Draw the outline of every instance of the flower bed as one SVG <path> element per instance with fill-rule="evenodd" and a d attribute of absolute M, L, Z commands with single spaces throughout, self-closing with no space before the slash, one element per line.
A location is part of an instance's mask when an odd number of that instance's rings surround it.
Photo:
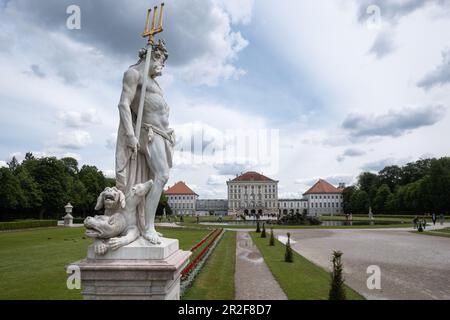
<path fill-rule="evenodd" d="M 219 229 L 215 229 L 210 233 L 203 239 L 193 247 L 192 247 L 190 251 L 193 252 L 194 252 L 213 236 L 213 235 L 219 231 L 221 230 Z"/>
<path fill-rule="evenodd" d="M 191 252 L 196 253 L 198 252 L 192 260 L 181 273 L 181 295 L 183 295 L 186 290 L 191 287 L 193 282 L 201 270 L 211 254 L 214 250 L 222 238 L 224 233 L 224 229 L 216 229 L 191 249 Z"/>

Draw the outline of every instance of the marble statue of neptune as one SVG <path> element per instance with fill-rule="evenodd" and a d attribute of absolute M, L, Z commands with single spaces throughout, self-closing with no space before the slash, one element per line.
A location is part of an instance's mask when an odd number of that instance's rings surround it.
<path fill-rule="evenodd" d="M 119 105 L 120 119 L 116 151 L 116 172 L 117 188 L 126 194 L 136 185 L 153 180 L 153 186 L 138 207 L 138 225 L 141 235 L 152 244 L 161 244 L 161 235 L 155 231 L 155 216 L 160 197 L 169 178 L 169 172 L 172 167 L 172 161 L 175 141 L 174 132 L 169 126 L 169 107 L 164 99 L 162 91 L 156 79 L 161 74 L 169 54 L 164 41 L 160 40 L 147 49 L 142 49 L 139 53 L 140 60 L 126 71 L 124 75 L 122 92 Z M 144 97 L 140 135 L 136 136 L 139 113 L 140 97 Z M 151 61 L 148 74 L 145 71 L 145 62 L 149 53 Z M 141 92 L 145 87 L 145 93 Z"/>

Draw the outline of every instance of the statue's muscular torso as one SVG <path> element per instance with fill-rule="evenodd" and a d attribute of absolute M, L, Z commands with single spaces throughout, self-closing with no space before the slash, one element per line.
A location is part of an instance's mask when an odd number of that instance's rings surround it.
<path fill-rule="evenodd" d="M 164 131 L 167 131 L 169 128 L 169 117 L 170 109 L 163 97 L 163 93 L 157 82 L 152 78 L 148 77 L 143 113 L 143 117 L 142 124 L 151 125 Z M 141 75 L 138 82 L 135 95 L 130 107 L 133 113 L 138 114 L 139 104 L 143 79 L 142 75 Z"/>

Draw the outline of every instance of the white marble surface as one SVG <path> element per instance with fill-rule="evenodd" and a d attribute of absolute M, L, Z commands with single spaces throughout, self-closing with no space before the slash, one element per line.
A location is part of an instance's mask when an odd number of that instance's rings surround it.
<path fill-rule="evenodd" d="M 186 266 L 192 253 L 186 251 L 178 250 L 165 259 L 159 260 L 90 260 L 88 259 L 72 264 L 72 266 L 77 266 L 81 269 L 82 291 L 82 295 L 85 300 L 180 300 L 180 282 L 181 272 Z"/>
<path fill-rule="evenodd" d="M 162 238 L 161 244 L 157 245 L 150 244 L 149 242 L 141 237 L 136 241 L 115 251 L 110 250 L 104 255 L 97 255 L 92 244 L 88 249 L 88 254 L 87 258 L 90 260 L 159 260 L 166 259 L 174 253 L 179 250 L 179 241 L 176 239 L 172 239 Z"/>

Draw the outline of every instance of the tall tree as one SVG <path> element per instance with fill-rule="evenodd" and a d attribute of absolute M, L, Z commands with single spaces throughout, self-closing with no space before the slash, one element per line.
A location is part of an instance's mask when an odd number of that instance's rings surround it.
<path fill-rule="evenodd" d="M 344 212 L 345 214 L 349 214 L 352 212 L 351 203 L 351 198 L 356 191 L 357 191 L 356 187 L 352 186 L 345 188 L 342 194 L 343 196 L 343 206 Z"/>
<path fill-rule="evenodd" d="M 20 165 L 16 157 L 14 155 L 10 162 L 7 163 L 8 166 L 11 172 L 15 172 L 15 171 L 19 166 Z"/>
<path fill-rule="evenodd" d="M 366 191 L 361 190 L 357 190 L 351 197 L 350 202 L 350 207 L 351 213 L 362 213 L 366 214 L 369 210 L 370 203 L 369 198 L 369 197 Z"/>
<path fill-rule="evenodd" d="M 156 215 L 158 216 L 162 216 L 164 214 L 164 210 L 165 210 L 167 215 L 172 215 L 172 210 L 168 202 L 168 200 L 167 196 L 163 193 L 162 193 L 157 209 Z"/>
<path fill-rule="evenodd" d="M 19 207 L 25 201 L 25 197 L 21 188 L 20 182 L 16 176 L 12 173 L 10 168 L 0 168 L 0 209 L 3 217 L 11 216 L 11 212 L 7 212 L 10 210 L 14 210 Z"/>
<path fill-rule="evenodd" d="M 42 206 L 43 198 L 43 194 L 39 184 L 35 180 L 24 166 L 21 166 L 16 169 L 15 174 L 20 184 L 24 197 L 23 201 L 20 205 L 21 208 L 27 210 L 31 210 L 34 208 L 38 208 Z"/>
<path fill-rule="evenodd" d="M 394 166 L 390 166 L 386 167 L 382 170 L 379 172 L 378 176 L 380 184 L 386 184 L 391 189 L 389 190 L 394 190 L 397 185 L 401 182 L 402 178 L 402 170 L 399 166 L 395 165 Z"/>
<path fill-rule="evenodd" d="M 435 211 L 449 213 L 450 211 L 450 158 L 441 158 L 441 159 L 432 161 L 430 172 L 430 177 L 427 182 L 427 186 L 429 198 L 432 206 Z"/>
<path fill-rule="evenodd" d="M 73 176 L 77 175 L 79 172 L 78 166 L 78 162 L 76 159 L 69 157 L 65 157 L 67 158 L 62 158 L 61 160 L 65 166 L 67 173 Z"/>
<path fill-rule="evenodd" d="M 100 171 L 94 166 L 90 166 L 84 165 L 79 172 L 79 179 L 87 189 L 86 202 L 87 206 L 93 209 L 95 206 L 98 195 L 106 188 L 106 179 L 101 171 Z"/>
<path fill-rule="evenodd" d="M 382 184 L 378 190 L 377 190 L 375 198 L 373 202 L 373 208 L 376 214 L 377 213 L 386 213 L 387 209 L 387 202 L 390 196 L 391 196 L 391 192 L 389 186 L 386 184 Z"/>
<path fill-rule="evenodd" d="M 359 189 L 366 192 L 369 197 L 369 201 L 370 203 L 374 200 L 379 184 L 379 180 L 378 175 L 368 172 L 363 172 L 358 178 L 358 183 Z"/>
<path fill-rule="evenodd" d="M 402 169 L 401 185 L 406 185 L 414 182 L 418 180 L 423 178 L 430 173 L 431 166 L 432 162 L 432 159 L 425 159 L 410 163 L 409 163 L 405 166 Z"/>

